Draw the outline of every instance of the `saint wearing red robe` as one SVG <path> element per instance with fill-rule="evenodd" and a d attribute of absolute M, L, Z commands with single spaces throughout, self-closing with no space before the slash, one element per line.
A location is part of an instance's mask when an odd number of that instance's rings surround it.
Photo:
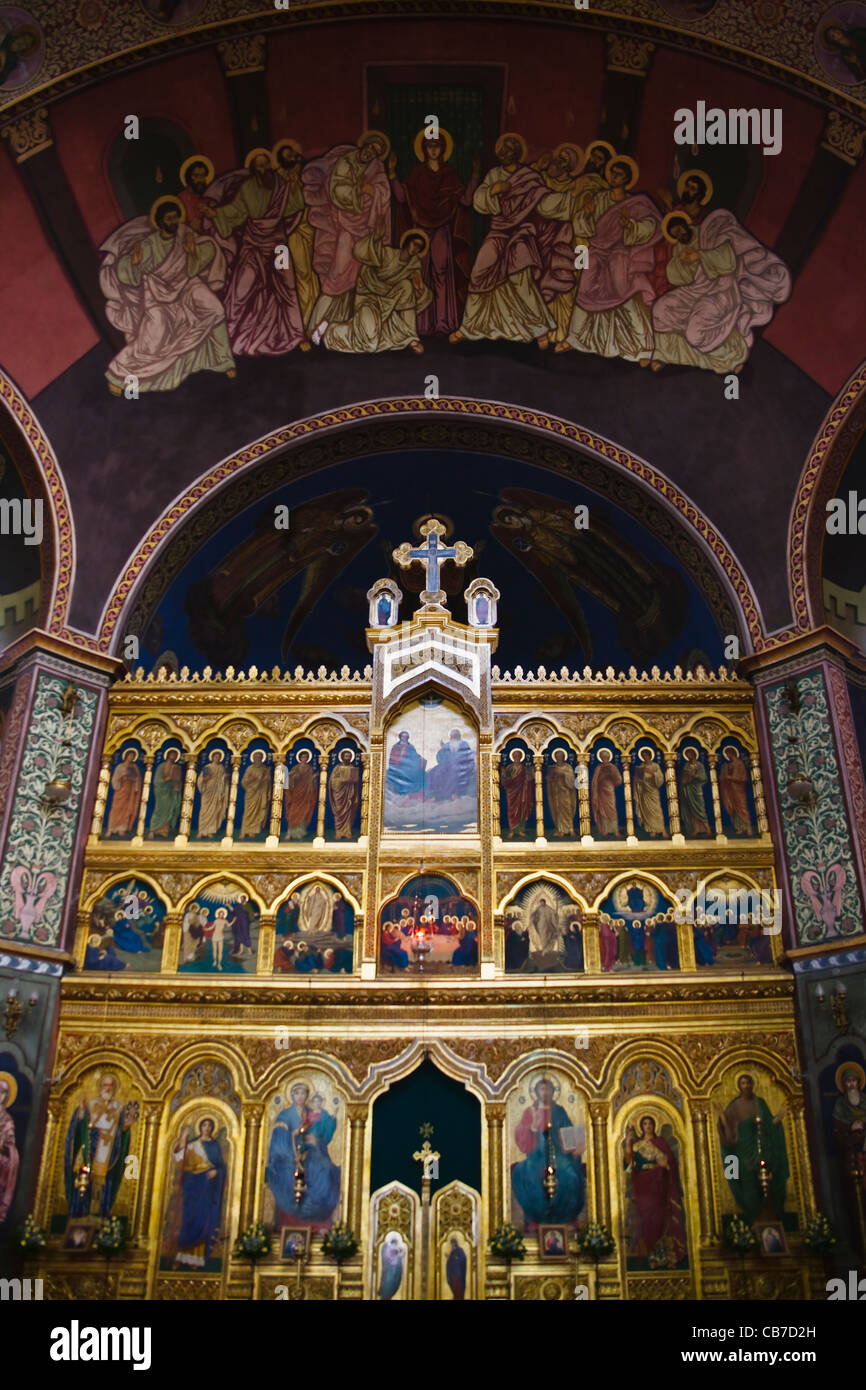
<path fill-rule="evenodd" d="M 624 1144 L 624 1166 L 626 1170 L 629 1202 L 628 1237 L 628 1255 L 641 1261 L 646 1269 L 676 1268 L 687 1254 L 682 1196 L 677 1158 L 667 1141 L 656 1134 L 656 1122 L 650 1115 L 640 1118 L 640 1138 L 631 1124 L 628 1128 Z"/>
<path fill-rule="evenodd" d="M 422 130 L 416 139 L 415 150 L 419 160 L 403 181 L 395 177 L 396 156 L 392 155 L 389 164 L 391 186 L 397 205 L 398 241 L 411 226 L 421 228 L 429 237 L 429 247 L 422 260 L 422 278 L 433 294 L 433 303 L 418 314 L 418 330 L 421 335 L 446 334 L 458 329 L 465 302 L 470 269 L 471 230 L 470 209 L 478 180 L 477 164 L 473 166 L 473 176 L 465 187 L 455 169 L 448 162 L 453 144 L 450 134 L 440 128 L 438 139 L 428 139 Z"/>
<path fill-rule="evenodd" d="M 723 749 L 724 761 L 720 767 L 719 784 L 720 797 L 723 807 L 733 824 L 733 830 L 736 835 L 753 836 L 755 831 L 747 795 L 748 771 L 736 748 L 730 745 Z"/>
<path fill-rule="evenodd" d="M 506 838 L 525 837 L 527 832 L 527 824 L 535 809 L 534 773 L 531 767 L 526 764 L 524 751 L 518 748 L 512 750 L 509 762 L 502 768 L 500 779 L 506 802 L 507 831 Z"/>
<path fill-rule="evenodd" d="M 304 839 L 316 808 L 318 796 L 317 778 L 310 750 L 302 748 L 298 753 L 296 763 L 288 770 L 284 795 L 284 804 L 287 827 L 287 839 Z"/>

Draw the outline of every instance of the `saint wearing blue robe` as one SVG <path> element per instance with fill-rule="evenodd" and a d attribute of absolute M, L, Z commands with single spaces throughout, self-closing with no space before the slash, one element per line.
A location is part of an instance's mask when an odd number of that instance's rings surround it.
<path fill-rule="evenodd" d="M 572 1121 L 563 1107 L 553 1103 L 553 1087 L 550 1081 L 542 1079 L 534 1086 L 535 1104 L 525 1111 L 515 1135 L 518 1148 L 528 1156 L 511 1167 L 512 1191 L 529 1225 L 574 1223 L 583 1207 L 585 1199 L 585 1171 L 579 1154 L 563 1152 L 560 1134 L 562 1129 L 571 1127 Z M 548 1199 L 542 1181 L 547 1162 L 547 1137 L 545 1131 L 549 1123 L 551 1128 L 557 1181 L 556 1190 L 552 1200 Z"/>
<path fill-rule="evenodd" d="M 387 1301 L 393 1298 L 398 1291 L 402 1282 L 404 1263 L 403 1251 L 397 1237 L 392 1236 L 387 1239 L 382 1248 L 381 1257 L 381 1268 L 379 1288 L 377 1296 L 379 1300 Z"/>
<path fill-rule="evenodd" d="M 423 795 L 426 759 L 421 757 L 410 741 L 410 737 L 408 731 L 401 731 L 398 736 L 398 741 L 391 750 L 386 778 L 386 789 L 394 795 Z"/>
<path fill-rule="evenodd" d="M 339 1202 L 341 1170 L 330 1158 L 328 1148 L 337 1128 L 336 1118 L 326 1110 L 316 1114 L 308 1108 L 309 1087 L 300 1082 L 291 1089 L 291 1105 L 278 1114 L 271 1138 L 265 1180 L 273 1195 L 276 1208 L 275 1222 L 278 1226 L 305 1223 L 327 1226 Z M 294 1173 L 300 1159 L 304 1168 L 305 1186 L 300 1203 L 296 1203 L 294 1192 Z"/>
<path fill-rule="evenodd" d="M 140 934 L 134 930 L 121 911 L 115 914 L 112 930 L 115 945 L 119 949 L 131 953 L 147 953 L 150 947 Z"/>
<path fill-rule="evenodd" d="M 187 1132 L 174 1152 L 175 1161 L 181 1165 L 180 1191 L 181 1223 L 177 1238 L 174 1260 L 176 1266 L 203 1270 L 211 1255 L 220 1223 L 226 1176 L 226 1166 L 221 1147 L 214 1137 L 216 1123 L 211 1119 L 203 1119 L 199 1124 L 197 1138 L 191 1143 Z"/>

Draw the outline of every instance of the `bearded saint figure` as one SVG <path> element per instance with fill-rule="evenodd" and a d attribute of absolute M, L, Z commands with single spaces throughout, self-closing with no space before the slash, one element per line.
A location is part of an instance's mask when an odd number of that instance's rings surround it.
<path fill-rule="evenodd" d="M 360 771 L 351 749 L 345 748 L 339 754 L 338 759 L 331 772 L 328 791 L 329 802 L 334 819 L 334 839 L 352 840 L 354 833 L 354 824 L 360 800 Z"/>
<path fill-rule="evenodd" d="M 546 772 L 546 787 L 549 804 L 554 823 L 554 838 L 572 838 L 574 833 L 574 819 L 577 807 L 577 794 L 574 770 L 568 759 L 564 749 L 554 749 L 551 763 Z"/>
<path fill-rule="evenodd" d="M 199 839 L 212 838 L 218 834 L 224 823 L 228 807 L 229 797 L 229 781 L 224 762 L 224 754 L 222 749 L 213 749 L 197 780 L 197 785 L 200 795 L 197 835 Z"/>
<path fill-rule="evenodd" d="M 535 810 L 535 790 L 533 769 L 526 763 L 524 750 L 518 748 L 512 750 L 509 761 L 501 768 L 500 779 L 506 802 L 507 828 L 505 838 L 525 838 L 527 831 L 527 824 Z"/>

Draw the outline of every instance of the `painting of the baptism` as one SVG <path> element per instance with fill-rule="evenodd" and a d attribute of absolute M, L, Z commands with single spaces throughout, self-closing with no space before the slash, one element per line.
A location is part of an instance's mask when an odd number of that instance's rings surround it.
<path fill-rule="evenodd" d="M 384 803 L 384 833 L 456 834 L 477 831 L 477 736 L 457 707 L 436 696 L 429 696 L 413 702 L 402 711 L 388 732 L 386 740 L 387 762 Z"/>
<path fill-rule="evenodd" d="M 554 1075 L 536 1073 L 508 1104 L 509 1148 L 515 1159 L 511 1163 L 512 1221 L 529 1232 L 535 1232 L 540 1225 L 574 1226 L 583 1210 L 586 1197 L 586 1173 L 582 1155 L 586 1146 L 582 1101 Z M 557 1185 L 552 1198 L 545 1192 L 543 1181 L 546 1168 L 551 1161 L 556 1165 Z"/>

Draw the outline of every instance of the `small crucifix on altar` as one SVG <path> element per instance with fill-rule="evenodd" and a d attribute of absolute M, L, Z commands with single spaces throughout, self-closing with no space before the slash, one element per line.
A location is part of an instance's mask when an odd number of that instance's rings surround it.
<path fill-rule="evenodd" d="M 447 559 L 462 567 L 472 558 L 474 552 L 472 547 L 459 540 L 450 546 L 442 543 L 441 538 L 446 534 L 447 528 L 441 521 L 434 518 L 422 524 L 420 530 L 425 544 L 413 547 L 410 542 L 405 542 L 393 551 L 393 560 L 404 569 L 419 562 L 426 565 L 426 586 L 420 595 L 424 608 L 440 608 L 446 597 L 446 593 L 440 586 L 440 565 Z"/>

